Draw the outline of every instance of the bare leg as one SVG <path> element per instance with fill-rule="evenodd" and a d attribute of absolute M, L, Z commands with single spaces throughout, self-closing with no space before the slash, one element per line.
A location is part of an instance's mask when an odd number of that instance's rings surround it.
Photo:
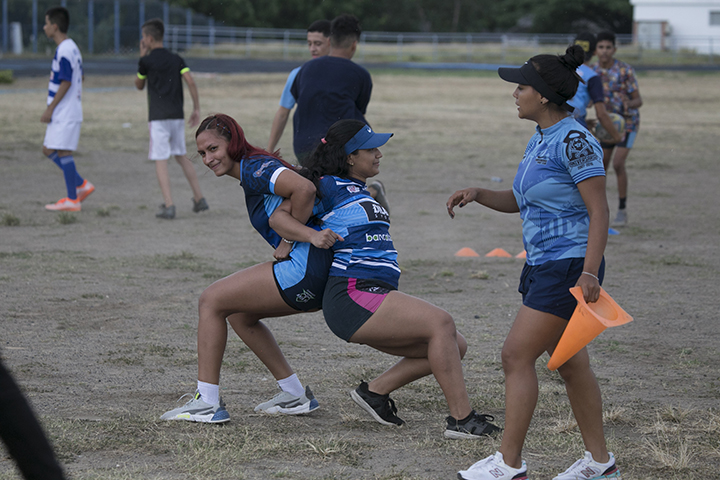
<path fill-rule="evenodd" d="M 410 361 L 419 359 L 426 361 L 444 393 L 452 416 L 457 419 L 466 418 L 472 411 L 464 381 L 461 362 L 460 349 L 453 319 L 447 312 L 427 302 L 393 290 L 375 313 L 349 340 L 354 343 L 366 344 L 381 351 L 406 358 L 407 362 L 399 362 L 384 374 L 389 376 L 379 382 L 382 386 L 386 379 L 388 384 L 404 385 L 426 373 L 426 363 Z"/>
<path fill-rule="evenodd" d="M 272 272 L 272 262 L 266 262 L 241 271 L 215 282 L 202 293 L 199 303 L 198 348 L 198 380 L 213 384 L 219 384 L 220 370 L 227 339 L 227 319 L 238 335 L 268 368 L 277 380 L 291 376 L 293 372 L 269 329 L 259 321 L 263 318 L 283 316 L 298 313 L 284 302 L 275 284 Z"/>
<path fill-rule="evenodd" d="M 191 187 L 195 201 L 199 201 L 203 196 L 201 192 L 198 179 L 197 174 L 192 163 L 186 156 L 182 155 L 176 155 L 175 157 L 177 162 L 179 163 L 188 182 Z"/>
<path fill-rule="evenodd" d="M 170 189 L 170 180 L 168 170 L 168 164 L 167 160 L 159 160 L 155 161 L 156 173 L 163 198 L 165 206 L 169 207 L 173 205 Z"/>
<path fill-rule="evenodd" d="M 628 179 L 625 164 L 630 151 L 630 149 L 623 147 L 617 147 L 612 163 L 617 178 L 618 192 L 619 198 L 627 198 Z"/>
<path fill-rule="evenodd" d="M 595 461 L 605 463 L 609 461 L 609 457 L 605 440 L 602 418 L 602 399 L 599 386 L 591 369 L 587 349 L 583 349 L 561 366 L 558 370 L 565 382 L 567 392 L 573 412 L 579 428 L 587 451 L 591 452 Z"/>
<path fill-rule="evenodd" d="M 605 170 L 607 171 L 608 167 L 609 167 L 613 152 L 615 147 L 610 147 L 608 148 L 603 148 L 603 162 Z"/>
<path fill-rule="evenodd" d="M 500 450 L 507 465 L 516 468 L 521 467 L 521 453 L 538 397 L 538 382 L 535 369 L 535 361 L 543 352 L 556 345 L 567 324 L 565 320 L 559 317 L 522 306 L 505 341 L 502 351 L 502 361 L 505 378 L 505 398 L 506 402 L 505 427 Z"/>

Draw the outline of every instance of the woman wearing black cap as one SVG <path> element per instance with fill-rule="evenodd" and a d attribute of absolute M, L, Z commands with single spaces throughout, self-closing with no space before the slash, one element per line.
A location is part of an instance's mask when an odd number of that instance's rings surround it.
<path fill-rule="evenodd" d="M 454 218 L 454 206 L 462 207 L 474 201 L 500 212 L 520 213 L 523 223 L 523 239 L 528 257 L 518 286 L 524 300 L 503 346 L 502 360 L 506 381 L 506 409 L 504 434 L 499 452 L 458 473 L 460 478 L 470 480 L 527 479 L 527 467 L 521 456 L 522 448 L 538 398 L 538 383 L 534 363 L 545 351 L 552 353 L 577 304 L 568 289 L 574 286 L 582 287 L 585 301 L 597 302 L 604 271 L 603 255 L 608 235 L 608 209 L 601 147 L 595 138 L 568 114 L 574 109 L 566 103 L 576 92 L 579 80 L 575 70 L 585 60 L 582 48 L 574 44 L 563 56 L 537 55 L 519 68 L 499 68 L 499 76 L 507 81 L 518 84 L 514 92 L 519 117 L 537 122 L 537 131 L 527 146 L 511 190 L 495 191 L 479 188 L 468 188 L 454 193 L 447 202 L 448 213 Z M 601 393 L 589 363 L 588 351 L 584 348 L 558 369 L 565 382 L 568 396 L 585 444 L 585 455 L 555 480 L 621 478 L 612 454 L 607 451 L 603 430 Z"/>
<path fill-rule="evenodd" d="M 366 180 L 378 174 L 381 155 L 379 148 L 386 143 L 392 134 L 374 133 L 370 127 L 357 120 L 341 120 L 330 127 L 325 137 L 307 160 L 301 173 L 315 183 L 319 198 L 311 215 L 321 220 L 323 230 L 317 231 L 300 223 L 290 215 L 289 202 L 284 202 L 270 218 L 270 225 L 286 239 L 304 242 L 310 240 L 316 245 L 327 241 L 334 254 L 322 305 L 326 323 L 337 336 L 349 342 L 368 345 L 385 353 L 402 357 L 395 365 L 369 383 L 363 382 L 350 394 L 354 401 L 380 423 L 386 425 L 403 425 L 389 393 L 415 380 L 433 374 L 443 390 L 450 410 L 444 435 L 449 438 L 477 438 L 497 432 L 499 428 L 492 424 L 493 416 L 477 414 L 471 407 L 463 376 L 461 360 L 467 349 L 466 339 L 457 331 L 451 315 L 432 304 L 397 291 L 400 272 L 395 249 L 389 231 L 390 222 L 388 212 L 367 193 Z"/>

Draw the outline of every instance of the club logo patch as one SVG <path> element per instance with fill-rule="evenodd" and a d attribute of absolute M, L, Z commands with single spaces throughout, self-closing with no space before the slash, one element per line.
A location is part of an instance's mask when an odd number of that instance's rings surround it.
<path fill-rule="evenodd" d="M 345 188 L 347 188 L 348 192 L 353 193 L 358 193 L 362 190 L 361 189 L 359 186 L 355 185 L 349 185 Z"/>
<path fill-rule="evenodd" d="M 253 173 L 254 178 L 255 177 L 259 177 L 262 176 L 263 172 L 266 168 L 272 164 L 272 162 L 268 161 L 269 162 L 264 162 L 258 170 Z"/>
<path fill-rule="evenodd" d="M 586 135 L 584 132 L 571 130 L 564 139 L 564 143 L 566 143 L 566 154 L 571 168 L 583 168 L 597 161 L 598 157 L 590 145 Z"/>
<path fill-rule="evenodd" d="M 363 201 L 359 204 L 364 210 L 366 214 L 369 221 L 381 221 L 386 223 L 390 223 L 389 215 L 386 209 L 376 202 L 368 200 L 369 201 Z"/>

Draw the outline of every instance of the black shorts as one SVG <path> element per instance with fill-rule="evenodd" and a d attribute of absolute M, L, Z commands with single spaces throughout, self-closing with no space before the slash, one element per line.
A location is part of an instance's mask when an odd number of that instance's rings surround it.
<path fill-rule="evenodd" d="M 323 311 L 326 323 L 336 336 L 348 341 L 354 334 L 374 313 L 382 303 L 390 291 L 396 290 L 396 288 L 383 282 L 378 281 L 343 277 L 336 277 L 330 276 L 328 280 L 323 298 Z"/>
<path fill-rule="evenodd" d="M 522 271 L 518 291 L 523 295 L 523 305 L 538 311 L 553 314 L 566 320 L 570 319 L 577 305 L 577 301 L 568 290 L 576 285 L 578 277 L 582 274 L 585 258 L 570 258 L 546 262 L 542 264 L 533 266 L 526 264 Z M 598 275 L 601 285 L 604 277 L 605 262 L 603 258 Z"/>

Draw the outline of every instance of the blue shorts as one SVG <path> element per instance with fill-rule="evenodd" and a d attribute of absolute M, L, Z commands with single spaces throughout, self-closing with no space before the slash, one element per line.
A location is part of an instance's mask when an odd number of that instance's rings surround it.
<path fill-rule="evenodd" d="M 576 283 L 582 273 L 585 259 L 581 258 L 570 258 L 561 260 L 549 261 L 539 265 L 532 265 L 525 264 L 521 274 L 518 290 L 523 295 L 523 305 L 536 310 L 558 316 L 566 320 L 570 319 L 577 305 L 577 301 L 569 291 Z M 605 262 L 603 258 L 598 275 L 601 285 L 604 277 Z"/>
<path fill-rule="evenodd" d="M 288 259 L 275 262 L 273 266 L 274 278 L 283 299 L 288 305 L 299 311 L 308 311 L 320 309 L 322 304 L 323 295 L 333 257 L 333 251 L 329 249 L 319 249 L 308 243 L 295 243 Z"/>
<path fill-rule="evenodd" d="M 392 286 L 381 281 L 332 276 L 328 279 L 323 301 L 323 313 L 328 326 L 334 334 L 348 342 L 356 331 L 372 316 L 382 303 L 390 291 L 397 290 Z"/>
<path fill-rule="evenodd" d="M 630 149 L 632 148 L 637 135 L 637 131 L 633 131 L 631 132 L 626 132 L 625 138 L 619 143 L 615 144 L 608 144 L 601 142 L 601 148 L 607 148 L 622 147 Z"/>

